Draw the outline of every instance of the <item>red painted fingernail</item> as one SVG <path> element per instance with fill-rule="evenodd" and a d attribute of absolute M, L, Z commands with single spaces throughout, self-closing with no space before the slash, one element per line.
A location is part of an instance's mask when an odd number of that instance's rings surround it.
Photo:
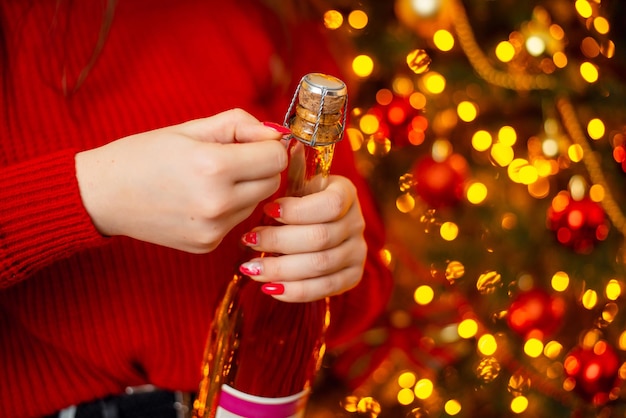
<path fill-rule="evenodd" d="M 266 294 L 271 295 L 282 295 L 284 292 L 284 287 L 282 284 L 276 283 L 266 283 L 261 286 L 261 290 Z"/>
<path fill-rule="evenodd" d="M 258 242 L 258 234 L 255 232 L 247 232 L 241 237 L 241 241 L 244 245 L 248 246 L 252 246 L 257 244 Z"/>
<path fill-rule="evenodd" d="M 256 261 L 251 261 L 243 263 L 239 266 L 239 268 L 240 272 L 246 275 L 252 276 L 256 276 L 261 274 L 262 270 L 262 266 L 260 262 Z"/>
<path fill-rule="evenodd" d="M 283 135 L 287 135 L 291 134 L 291 130 L 288 128 L 282 125 L 272 122 L 263 122 L 263 125 L 270 128 L 275 130 Z"/>
<path fill-rule="evenodd" d="M 270 202 L 265 205 L 263 209 L 265 214 L 270 217 L 275 218 L 280 218 L 282 213 L 281 208 L 279 204 L 275 202 Z"/>

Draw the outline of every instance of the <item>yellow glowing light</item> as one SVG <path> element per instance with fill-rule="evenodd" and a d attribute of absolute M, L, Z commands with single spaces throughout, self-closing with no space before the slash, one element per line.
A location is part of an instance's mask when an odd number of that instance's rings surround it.
<path fill-rule="evenodd" d="M 474 149 L 478 151 L 484 151 L 488 149 L 491 145 L 493 141 L 491 134 L 485 130 L 480 130 L 475 132 L 472 138 L 471 142 Z"/>
<path fill-rule="evenodd" d="M 570 200 L 569 195 L 565 192 L 563 192 L 558 194 L 553 198 L 552 203 L 552 207 L 555 211 L 559 212 L 565 210 L 566 207 L 570 204 Z"/>
<path fill-rule="evenodd" d="M 552 37 L 557 40 L 563 40 L 565 36 L 565 32 L 562 27 L 556 24 L 551 24 L 549 28 L 549 32 Z"/>
<path fill-rule="evenodd" d="M 493 355 L 496 351 L 498 346 L 496 340 L 494 336 L 490 334 L 483 334 L 479 339 L 477 345 L 478 350 L 484 355 L 488 356 Z"/>
<path fill-rule="evenodd" d="M 391 142 L 388 138 L 384 137 L 376 138 L 373 134 L 366 140 L 366 149 L 370 155 L 379 156 L 388 154 L 391 148 Z"/>
<path fill-rule="evenodd" d="M 583 62 L 580 66 L 579 70 L 581 75 L 585 81 L 589 83 L 593 83 L 597 81 L 599 77 L 599 73 L 597 67 L 593 64 L 589 62 Z"/>
<path fill-rule="evenodd" d="M 496 57 L 502 62 L 505 63 L 510 62 L 514 58 L 515 54 L 515 48 L 511 42 L 507 41 L 501 41 L 497 46 L 495 50 Z"/>
<path fill-rule="evenodd" d="M 539 179 L 538 173 L 536 167 L 530 165 L 526 165 L 521 167 L 519 171 L 519 178 L 521 183 L 527 185 L 535 183 Z"/>
<path fill-rule="evenodd" d="M 353 59 L 352 64 L 352 68 L 354 73 L 358 76 L 364 78 L 369 76 L 373 71 L 374 67 L 374 63 L 371 57 L 367 55 L 359 55 Z"/>
<path fill-rule="evenodd" d="M 603 186 L 598 184 L 595 184 L 590 187 L 589 192 L 589 196 L 592 201 L 597 202 L 602 202 L 604 199 L 606 194 L 605 190 Z"/>
<path fill-rule="evenodd" d="M 588 134 L 592 139 L 596 140 L 600 139 L 604 136 L 605 132 L 605 126 L 603 122 L 599 118 L 594 118 L 589 121 L 587 125 L 587 130 Z"/>
<path fill-rule="evenodd" d="M 412 388 L 414 384 L 415 386 L 416 380 L 416 375 L 412 372 L 408 371 L 400 374 L 398 378 L 398 385 L 402 388 Z"/>
<path fill-rule="evenodd" d="M 560 68 L 564 68 L 567 66 L 568 62 L 567 55 L 560 51 L 556 51 L 558 52 L 555 52 L 552 58 L 554 63 L 556 67 Z"/>
<path fill-rule="evenodd" d="M 346 134 L 351 146 L 352 150 L 356 151 L 360 149 L 364 141 L 364 138 L 362 133 L 359 129 L 353 128 L 347 128 L 346 130 Z"/>
<path fill-rule="evenodd" d="M 542 199 L 546 197 L 550 194 L 550 183 L 548 179 L 544 178 L 540 178 L 535 182 L 528 185 L 528 193 L 532 196 L 538 199 Z"/>
<path fill-rule="evenodd" d="M 548 161 L 542 158 L 538 158 L 534 160 L 533 165 L 536 169 L 539 176 L 542 177 L 548 177 L 552 172 L 552 164 Z"/>
<path fill-rule="evenodd" d="M 531 55 L 536 57 L 544 53 L 546 48 L 545 41 L 541 37 L 532 35 L 534 36 L 529 36 L 526 40 L 525 45 L 526 49 Z"/>
<path fill-rule="evenodd" d="M 574 144 L 570 146 L 569 145 L 567 153 L 571 161 L 575 162 L 579 162 L 582 160 L 583 156 L 583 151 L 582 147 L 578 144 Z"/>
<path fill-rule="evenodd" d="M 602 44 L 601 47 L 601 52 L 604 56 L 608 58 L 612 58 L 615 54 L 615 44 L 612 40 L 608 40 Z"/>
<path fill-rule="evenodd" d="M 429 17 L 435 14 L 440 10 L 441 4 L 441 0 L 412 0 L 410 3 L 412 8 L 418 16 L 425 17 Z"/>
<path fill-rule="evenodd" d="M 414 301 L 420 305 L 427 305 L 433 301 L 434 297 L 434 292 L 431 287 L 426 285 L 422 285 L 417 288 L 414 293 Z"/>
<path fill-rule="evenodd" d="M 626 350 L 626 330 L 620 334 L 620 335 L 618 339 L 618 345 L 621 351 L 622 350 Z"/>
<path fill-rule="evenodd" d="M 476 334 L 478 330 L 478 325 L 476 321 L 472 319 L 465 319 L 458 324 L 457 331 L 458 335 L 462 338 L 466 339 L 473 338 Z"/>
<path fill-rule="evenodd" d="M 409 96 L 409 104 L 415 109 L 423 109 L 426 105 L 427 100 L 425 95 L 416 91 Z"/>
<path fill-rule="evenodd" d="M 611 279 L 607 285 L 605 289 L 605 293 L 608 299 L 613 301 L 618 299 L 620 297 L 621 293 L 621 287 L 620 283 L 616 280 L 615 279 Z"/>
<path fill-rule="evenodd" d="M 534 338 L 529 338 L 524 345 L 524 350 L 525 354 L 532 358 L 538 358 L 542 353 L 544 348 L 543 344 L 540 339 Z"/>
<path fill-rule="evenodd" d="M 584 293 L 582 297 L 582 303 L 585 308 L 589 310 L 593 309 L 597 304 L 598 302 L 598 297 L 597 292 L 591 289 L 587 289 Z"/>
<path fill-rule="evenodd" d="M 441 28 L 440 30 L 436 31 L 433 37 L 433 42 L 437 48 L 444 52 L 449 51 L 453 48 L 455 43 L 454 38 L 450 32 Z"/>
<path fill-rule="evenodd" d="M 561 292 L 565 291 L 569 286 L 570 279 L 567 273 L 562 271 L 558 271 L 552 276 L 551 283 L 552 288 L 556 291 Z"/>
<path fill-rule="evenodd" d="M 457 109 L 457 113 L 460 119 L 466 122 L 470 122 L 474 120 L 477 116 L 478 112 L 477 106 L 473 103 L 468 101 L 463 101 L 458 104 Z"/>
<path fill-rule="evenodd" d="M 363 29 L 368 23 L 368 16 L 364 11 L 360 10 L 353 10 L 348 17 L 348 22 L 351 27 L 355 29 Z"/>
<path fill-rule="evenodd" d="M 513 149 L 509 146 L 499 143 L 497 143 L 492 146 L 490 154 L 494 162 L 498 164 L 499 166 L 504 167 L 508 165 L 514 158 L 514 153 Z"/>
<path fill-rule="evenodd" d="M 440 74 L 436 72 L 432 71 L 425 75 L 423 79 L 425 87 L 428 92 L 432 94 L 438 94 L 442 93 L 445 89 L 446 85 L 446 81 L 444 77 Z"/>
<path fill-rule="evenodd" d="M 451 222 L 446 222 L 441 225 L 440 230 L 440 235 L 443 239 L 447 241 L 451 241 L 455 240 L 458 236 L 459 230 L 458 226 L 455 223 Z"/>
<path fill-rule="evenodd" d="M 338 29 L 343 23 L 343 15 L 339 11 L 335 10 L 329 10 L 324 13 L 323 19 L 325 27 L 332 30 Z"/>
<path fill-rule="evenodd" d="M 553 360 L 557 358 L 561 353 L 563 349 L 563 346 L 557 341 L 551 341 L 546 344 L 546 345 L 544 349 L 544 355 L 548 358 Z"/>
<path fill-rule="evenodd" d="M 452 416 L 456 415 L 460 413 L 462 408 L 460 403 L 458 400 L 452 399 L 446 402 L 444 406 L 444 409 L 447 414 Z"/>
<path fill-rule="evenodd" d="M 610 25 L 607 19 L 601 16 L 594 18 L 593 25 L 596 31 L 600 34 L 605 35 L 609 32 L 610 28 Z"/>
<path fill-rule="evenodd" d="M 432 146 L 432 156 L 436 161 L 441 162 L 448 158 L 452 153 L 453 149 L 452 145 L 448 140 L 444 139 L 437 139 Z"/>
<path fill-rule="evenodd" d="M 507 173 L 509 177 L 513 182 L 518 183 L 522 183 L 520 176 L 520 172 L 522 168 L 528 165 L 530 163 L 525 159 L 521 158 L 517 158 L 508 163 Z"/>
<path fill-rule="evenodd" d="M 524 396 L 517 396 L 511 401 L 510 408 L 513 413 L 520 414 L 524 412 L 528 407 L 529 403 L 528 399 Z"/>
<path fill-rule="evenodd" d="M 482 203 L 486 199 L 488 192 L 487 187 L 483 183 L 477 182 L 473 182 L 475 183 L 470 184 L 466 192 L 466 196 L 469 202 L 476 205 Z"/>
<path fill-rule="evenodd" d="M 375 115 L 370 114 L 366 114 L 360 119 L 359 124 L 360 129 L 366 134 L 372 134 L 378 131 L 380 127 L 380 123 L 378 119 Z"/>
<path fill-rule="evenodd" d="M 413 81 L 409 77 L 403 76 L 398 76 L 393 79 L 392 83 L 392 87 L 393 91 L 399 95 L 404 96 L 409 96 L 414 90 L 414 86 Z"/>
<path fill-rule="evenodd" d="M 432 381 L 428 379 L 420 379 L 416 384 L 414 388 L 414 392 L 417 398 L 422 399 L 422 400 L 427 399 L 432 395 L 434 390 L 434 386 Z"/>
<path fill-rule="evenodd" d="M 396 206 L 399 211 L 403 213 L 407 213 L 414 209 L 415 205 L 415 199 L 409 194 L 411 193 L 404 193 L 396 199 Z"/>
<path fill-rule="evenodd" d="M 497 137 L 498 138 L 498 142 L 508 146 L 512 146 L 516 143 L 517 139 L 517 134 L 514 128 L 510 126 L 504 126 L 499 129 Z"/>
<path fill-rule="evenodd" d="M 573 175 L 570 179 L 568 186 L 572 199 L 579 201 L 584 197 L 587 189 L 587 185 L 586 181 L 583 176 L 577 175 Z M 577 215 L 572 214 L 573 217 Z"/>
<path fill-rule="evenodd" d="M 397 400 L 400 405 L 408 405 L 412 403 L 415 399 L 415 396 L 411 388 L 403 388 L 398 392 L 397 396 Z"/>
<path fill-rule="evenodd" d="M 575 8 L 579 15 L 584 18 L 588 18 L 592 16 L 593 10 L 591 4 L 586 0 L 577 0 L 575 3 Z"/>
<path fill-rule="evenodd" d="M 543 153 L 548 157 L 554 157 L 558 154 L 559 148 L 558 142 L 555 139 L 551 138 L 546 138 L 543 142 L 542 140 L 541 148 Z"/>

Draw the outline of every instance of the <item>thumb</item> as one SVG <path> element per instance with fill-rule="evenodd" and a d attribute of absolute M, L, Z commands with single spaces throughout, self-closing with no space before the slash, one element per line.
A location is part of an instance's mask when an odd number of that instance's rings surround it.
<path fill-rule="evenodd" d="M 284 135 L 289 133 L 288 128 L 272 123 L 264 124 L 252 115 L 244 110 L 236 108 L 219 113 L 210 117 L 194 120 L 181 124 L 179 128 L 183 129 L 184 133 L 198 140 L 208 142 L 228 143 L 241 142 L 253 142 L 273 140 L 280 140 Z"/>

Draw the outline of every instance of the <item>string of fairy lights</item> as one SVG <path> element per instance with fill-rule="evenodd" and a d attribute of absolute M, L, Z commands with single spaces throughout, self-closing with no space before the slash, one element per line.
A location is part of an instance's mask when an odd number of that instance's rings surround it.
<path fill-rule="evenodd" d="M 465 7 L 460 0 L 395 0 L 395 10 L 398 20 L 415 31 L 441 54 L 454 50 L 456 42 L 476 74 L 489 85 L 518 92 L 539 91 L 559 91 L 559 97 L 553 103 L 555 110 L 545 113 L 544 131 L 528 139 L 527 156 L 517 156 L 513 146 L 519 141 L 516 129 L 506 123 L 498 129 L 477 128 L 472 136 L 471 145 L 476 152 L 489 154 L 489 161 L 497 167 L 504 168 L 510 180 L 527 186 L 529 194 L 536 199 L 550 196 L 550 178 L 561 171 L 559 159 L 566 157 L 571 164 L 583 163 L 591 183 L 590 187 L 582 176 L 574 175 L 569 183 L 568 198 L 578 200 L 586 196 L 601 205 L 616 230 L 626 237 L 626 217 L 616 200 L 590 143 L 607 137 L 607 127 L 601 117 L 589 118 L 584 124 L 569 96 L 558 71 L 575 68 L 580 82 L 592 85 L 602 77 L 602 68 L 593 61 L 597 58 L 612 59 L 616 48 L 610 37 L 611 29 L 608 19 L 603 15 L 602 0 L 574 0 L 571 6 L 590 34 L 579 42 L 584 61 L 575 63 L 565 50 L 567 35 L 564 29 L 552 20 L 546 9 L 538 6 L 532 11 L 532 18 L 488 51 L 479 45 Z M 470 85 L 454 106 L 427 117 L 423 111 L 429 103 L 446 91 L 447 81 L 445 76 L 431 68 L 431 58 L 423 48 L 406 51 L 406 64 L 414 76 L 401 72 L 394 77 L 389 87 L 376 92 L 375 103 L 389 110 L 385 115 L 362 108 L 352 109 L 352 125 L 346 130 L 354 151 L 364 148 L 373 157 L 381 157 L 392 151 L 394 143 L 383 126 L 403 122 L 409 125 L 407 140 L 411 146 L 423 145 L 428 129 L 435 137 L 430 151 L 437 161 L 453 156 L 454 144 L 439 133 L 449 131 L 456 123 L 474 123 L 480 114 L 480 107 Z M 564 347 L 559 341 L 546 341 L 531 336 L 524 341 L 523 352 L 530 358 L 544 357 L 553 363 L 540 372 L 512 373 L 508 383 L 511 413 L 520 414 L 532 410 L 532 398 L 527 396 L 530 386 L 543 388 L 543 392 L 570 407 L 575 402 L 568 395 L 575 387 L 575 378 L 569 376 L 558 388 L 554 383 L 571 365 L 571 356 L 563 360 Z M 419 378 L 415 372 L 406 370 L 396 375 L 397 403 L 411 407 L 416 401 L 430 407 L 415 406 L 406 417 L 420 418 L 441 412 L 453 417 L 461 413 L 463 405 L 460 399 L 443 395 L 431 377 Z M 453 326 L 457 338 L 476 341 L 477 352 L 481 357 L 475 371 L 479 379 L 487 384 L 498 376 L 504 364 L 509 366 L 516 361 L 504 354 L 496 355 L 499 347 L 507 345 L 501 334 L 495 335 L 471 312 Z M 622 294 L 622 284 L 613 278 L 601 289 L 585 288 L 580 298 L 581 306 L 590 311 L 606 301 L 600 315 L 605 324 L 614 320 L 618 310 L 616 301 Z M 347 12 L 329 9 L 324 16 L 324 24 L 330 31 L 346 27 L 356 36 L 368 26 L 370 18 L 366 10 L 357 9 Z M 381 412 L 381 405 L 365 390 L 341 403 L 345 411 L 375 417 Z M 412 213 L 418 206 L 413 190 L 415 180 L 412 173 L 405 173 L 399 180 L 400 194 L 395 207 L 402 213 Z M 454 221 L 438 222 L 430 211 L 420 217 L 422 224 L 438 227 L 441 237 L 447 241 L 454 241 L 461 232 Z M 353 57 L 352 70 L 362 81 L 375 74 L 377 62 L 370 54 L 364 53 Z M 480 205 L 488 199 L 489 187 L 476 179 L 469 179 L 464 190 L 464 198 L 471 204 Z M 479 293 L 488 294 L 501 285 L 501 276 L 495 271 L 487 271 L 476 280 Z M 437 297 L 431 286 L 421 285 L 415 290 L 414 299 L 418 305 L 427 306 Z M 565 271 L 556 271 L 549 281 L 554 291 L 563 293 L 570 285 L 570 278 Z M 581 337 L 583 347 L 605 347 L 602 333 L 593 328 Z M 452 284 L 464 274 L 462 262 L 454 260 L 448 263 L 444 276 Z M 504 215 L 501 223 L 504 229 L 516 221 L 511 213 Z M 618 338 L 619 349 L 626 350 L 626 330 Z M 403 98 L 403 106 L 393 107 L 394 99 Z M 385 258 L 391 262 L 393 251 L 385 250 Z M 548 376 L 547 382 L 536 377 L 538 373 Z M 562 202 L 559 192 L 552 203 Z M 611 400 L 619 395 L 613 392 Z"/>

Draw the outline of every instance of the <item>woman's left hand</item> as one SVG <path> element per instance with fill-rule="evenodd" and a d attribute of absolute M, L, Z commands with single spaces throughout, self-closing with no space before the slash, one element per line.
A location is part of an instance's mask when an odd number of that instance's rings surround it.
<path fill-rule="evenodd" d="M 252 259 L 242 264 L 240 270 L 256 281 L 263 282 L 263 291 L 282 301 L 295 302 L 307 302 L 342 293 L 356 286 L 362 277 L 367 249 L 363 234 L 365 225 L 355 187 L 350 180 L 342 176 L 330 175 L 325 190 L 302 197 L 283 197 L 265 205 L 265 213 L 279 221 L 283 225 L 258 227 L 243 235 L 242 241 L 257 251 L 278 255 Z"/>

